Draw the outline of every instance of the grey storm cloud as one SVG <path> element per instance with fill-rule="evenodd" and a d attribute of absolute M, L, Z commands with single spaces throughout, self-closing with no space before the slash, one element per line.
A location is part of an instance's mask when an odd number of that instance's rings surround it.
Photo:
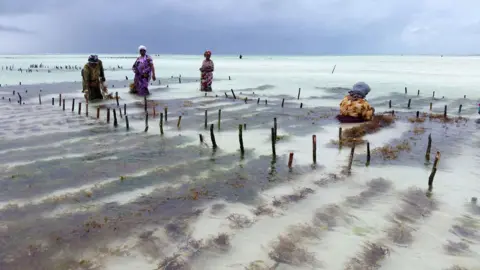
<path fill-rule="evenodd" d="M 37 35 L 28 37 L 20 32 L 3 30 L 0 35 L 8 37 L 9 44 L 0 44 L 0 52 L 27 53 L 135 53 L 139 44 L 145 44 L 150 51 L 160 53 L 197 54 L 209 48 L 218 54 L 387 54 L 414 53 L 463 54 L 478 53 L 480 19 L 476 13 L 480 8 L 480 0 L 392 0 L 388 1 L 370 0 L 296 0 L 190 0 L 186 1 L 174 0 L 106 0 L 102 1 L 94 0 L 75 1 L 71 0 L 7 0 L 0 2 L 0 24 L 10 29 L 29 29 Z"/>
<path fill-rule="evenodd" d="M 16 33 L 29 34 L 33 33 L 31 31 L 20 28 L 13 26 L 1 25 L 0 23 L 0 32 L 9 32 Z"/>

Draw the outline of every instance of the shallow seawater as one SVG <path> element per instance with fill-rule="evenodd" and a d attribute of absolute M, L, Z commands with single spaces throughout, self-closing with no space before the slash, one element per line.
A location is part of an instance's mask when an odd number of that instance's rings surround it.
<path fill-rule="evenodd" d="M 480 126 L 476 123 L 479 98 L 473 89 L 479 84 L 477 58 L 395 57 L 245 57 L 242 61 L 234 57 L 216 57 L 214 93 L 200 93 L 197 72 L 201 59 L 190 56 L 164 56 L 157 63 L 160 82 L 153 82 L 145 113 L 145 99 L 128 94 L 128 84 L 133 80 L 128 67 L 132 59 L 109 55 L 104 59 L 111 92 L 118 92 L 119 102 L 112 100 L 89 104 L 87 117 L 77 69 L 85 60 L 79 56 L 66 56 L 1 58 L 3 66 L 15 66 L 12 71 L 0 70 L 0 244 L 0 269 L 109 269 L 242 269 L 480 269 L 480 203 L 471 202 L 480 195 L 479 166 Z M 379 114 L 395 110 L 395 120 L 392 125 L 367 135 L 355 147 L 351 170 L 347 169 L 351 146 L 338 144 L 339 126 L 344 131 L 356 125 L 340 125 L 335 119 L 338 103 L 352 84 L 361 79 L 373 87 L 368 99 Z M 440 154 L 432 190 L 428 192 L 428 182 L 437 150 Z M 28 73 L 17 69 L 41 63 L 51 67 Z M 277 124 L 276 158 L 272 154 L 271 131 Z M 312 135 L 316 135 L 316 164 L 313 160 Z M 445 107 L 451 122 L 430 114 L 443 115 Z M 432 141 L 430 156 L 426 156 L 429 135 Z M 244 151 L 240 150 L 239 128 L 241 128 Z M 469 66 L 467 71 L 459 71 L 457 66 Z M 370 159 L 367 163 L 367 141 L 370 148 Z M 60 93 L 65 105 L 59 103 Z"/>

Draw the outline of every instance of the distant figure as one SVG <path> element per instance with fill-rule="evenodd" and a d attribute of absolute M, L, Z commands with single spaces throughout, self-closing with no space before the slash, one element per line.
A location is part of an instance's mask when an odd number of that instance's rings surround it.
<path fill-rule="evenodd" d="M 242 59 L 243 57 L 240 53 L 239 59 Z"/>
<path fill-rule="evenodd" d="M 83 93 L 85 94 L 85 98 L 90 101 L 99 100 L 103 99 L 102 91 L 106 94 L 108 93 L 107 87 L 104 83 L 106 79 L 105 78 L 103 67 L 103 63 L 99 60 L 97 55 L 90 55 L 88 59 L 88 63 L 84 65 L 84 67 L 82 70 L 82 77 Z"/>
<path fill-rule="evenodd" d="M 143 45 L 138 48 L 140 55 L 136 60 L 131 69 L 135 72 L 134 83 L 130 87 L 130 93 L 134 93 L 141 96 L 145 96 L 150 94 L 148 89 L 150 78 L 150 76 L 154 82 L 156 79 L 155 70 L 152 58 L 146 54 L 147 49 Z"/>
<path fill-rule="evenodd" d="M 343 123 L 359 123 L 371 120 L 374 114 L 374 110 L 365 99 L 367 95 L 370 91 L 370 86 L 363 82 L 357 82 L 353 87 L 348 93 L 340 103 L 340 113 L 337 117 L 338 120 Z"/>
<path fill-rule="evenodd" d="M 201 68 L 199 69 L 201 72 L 201 91 L 205 91 L 208 92 L 212 91 L 213 74 L 214 70 L 214 64 L 212 60 L 211 59 L 211 51 L 207 50 L 204 54 L 205 60 L 203 60 Z"/>

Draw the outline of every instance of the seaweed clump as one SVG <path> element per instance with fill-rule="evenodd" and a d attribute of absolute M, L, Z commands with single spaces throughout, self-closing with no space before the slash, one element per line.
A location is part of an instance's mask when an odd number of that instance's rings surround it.
<path fill-rule="evenodd" d="M 362 138 L 363 136 L 377 132 L 383 128 L 391 125 L 395 120 L 394 116 L 386 115 L 375 115 L 371 121 L 366 122 L 354 127 L 344 130 L 342 133 L 341 142 L 335 141 L 332 143 L 336 144 L 340 143 L 345 146 L 352 146 L 353 144 L 357 145 L 362 144 L 365 142 Z"/>
<path fill-rule="evenodd" d="M 345 267 L 345 270 L 363 270 L 368 269 L 375 270 L 380 268 L 380 263 L 386 256 L 390 254 L 389 248 L 383 245 L 375 243 L 371 243 L 367 242 L 364 246 L 362 251 L 358 255 L 357 257 L 353 258 L 349 261 Z"/>
<path fill-rule="evenodd" d="M 452 122 L 456 123 L 463 122 L 467 122 L 468 120 L 467 118 L 459 116 L 457 117 L 449 117 L 448 115 L 446 116 L 443 114 L 429 114 L 429 116 L 428 116 L 430 121 L 439 121 L 442 123 L 452 123 Z"/>
<path fill-rule="evenodd" d="M 429 216 L 433 210 L 437 209 L 437 203 L 435 200 L 428 198 L 425 194 L 421 189 L 415 188 L 410 188 L 404 196 L 403 201 L 401 208 L 402 209 L 394 214 L 395 218 L 401 222 L 406 222 L 415 223 L 417 219 L 424 217 Z"/>
<path fill-rule="evenodd" d="M 471 252 L 469 247 L 468 244 L 467 244 L 463 242 L 458 242 L 448 241 L 448 243 L 444 245 L 444 248 L 447 253 L 451 255 L 460 255 Z"/>
<path fill-rule="evenodd" d="M 381 147 L 373 149 L 373 153 L 379 153 L 385 161 L 386 160 L 390 160 L 397 159 L 401 151 L 410 151 L 411 147 L 409 141 L 405 140 L 404 141 L 394 146 L 388 145 Z"/>
<path fill-rule="evenodd" d="M 288 235 L 286 236 L 279 236 L 276 242 L 272 244 L 273 250 L 268 254 L 271 259 L 279 263 L 282 263 L 294 266 L 311 265 L 315 266 L 320 265 L 318 261 L 315 257 L 313 253 L 307 251 L 307 250 L 300 246 L 300 242 L 298 238 L 297 238 L 292 235 Z"/>
<path fill-rule="evenodd" d="M 364 191 L 363 191 L 358 195 L 354 196 L 350 196 L 346 198 L 347 203 L 351 205 L 353 207 L 359 207 L 364 205 L 373 197 L 377 195 L 385 192 L 389 190 L 391 186 L 391 182 L 388 181 L 382 178 L 379 178 L 369 181 L 367 185 L 368 189 Z"/>

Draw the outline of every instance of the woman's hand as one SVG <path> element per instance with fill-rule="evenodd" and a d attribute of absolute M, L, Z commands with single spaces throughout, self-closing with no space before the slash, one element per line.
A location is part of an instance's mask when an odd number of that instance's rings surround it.
<path fill-rule="evenodd" d="M 156 81 L 156 77 L 154 73 L 152 76 L 152 80 L 155 81 Z"/>

